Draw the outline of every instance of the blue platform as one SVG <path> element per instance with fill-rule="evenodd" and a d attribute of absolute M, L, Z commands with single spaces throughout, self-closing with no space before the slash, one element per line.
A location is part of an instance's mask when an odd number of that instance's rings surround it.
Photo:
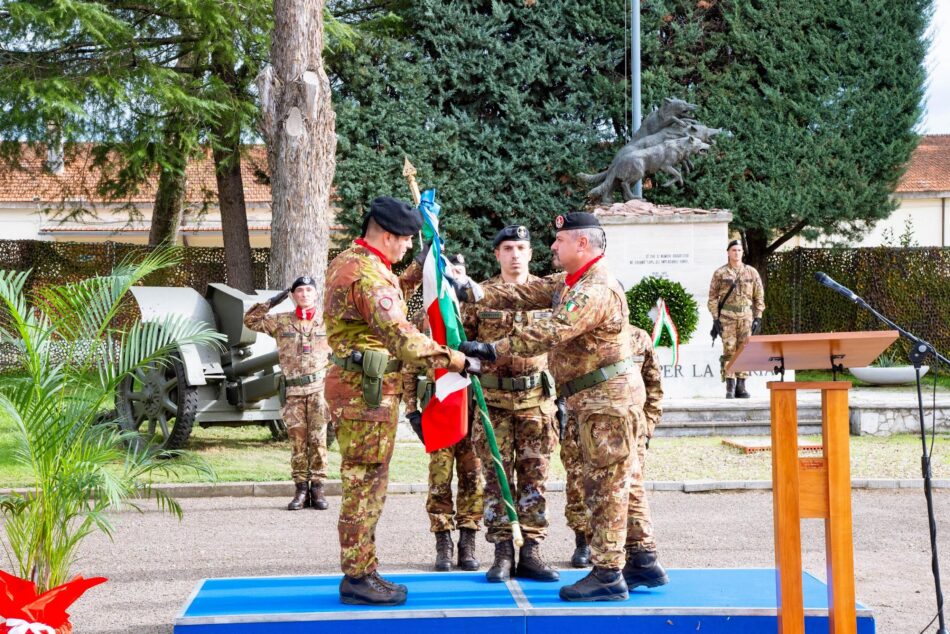
<path fill-rule="evenodd" d="M 210 579 L 201 581 L 174 624 L 175 634 L 335 633 L 358 624 L 361 634 L 444 634 L 447 630 L 457 634 L 535 634 L 617 627 L 640 633 L 693 634 L 776 632 L 775 570 L 771 569 L 686 569 L 669 571 L 670 583 L 660 588 L 634 591 L 625 602 L 567 603 L 558 598 L 559 588 L 581 578 L 587 570 L 561 570 L 561 582 L 554 583 L 514 580 L 506 584 L 487 584 L 484 572 L 386 574 L 388 579 L 409 586 L 408 602 L 398 607 L 345 606 L 338 599 L 339 575 L 325 576 Z M 825 584 L 807 573 L 803 577 L 806 634 L 828 633 L 827 592 Z M 858 603 L 858 634 L 873 634 L 876 626 L 869 610 Z"/>

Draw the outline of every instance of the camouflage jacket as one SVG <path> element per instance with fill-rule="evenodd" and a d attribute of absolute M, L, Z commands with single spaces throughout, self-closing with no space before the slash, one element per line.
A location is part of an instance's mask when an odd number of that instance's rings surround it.
<path fill-rule="evenodd" d="M 765 308 L 763 285 L 759 273 L 754 267 L 743 264 L 739 269 L 734 269 L 727 264 L 715 270 L 710 283 L 707 307 L 714 319 L 719 318 L 718 310 L 718 304 L 728 293 L 733 281 L 738 278 L 735 289 L 725 302 L 722 308 L 722 315 L 728 317 L 747 316 L 750 312 L 753 318 L 761 318 Z"/>
<path fill-rule="evenodd" d="M 526 327 L 536 322 L 552 319 L 553 314 L 549 306 L 541 310 L 514 310 L 488 307 L 464 303 L 462 311 L 463 326 L 469 339 L 476 339 L 480 341 L 494 341 L 508 336 L 518 327 Z M 541 354 L 531 357 L 508 355 L 500 356 L 495 363 L 483 363 L 483 373 L 503 377 L 516 377 L 537 374 L 547 368 L 547 354 Z M 528 390 L 515 392 L 496 389 L 483 389 L 487 405 L 508 410 L 518 410 L 538 406 L 554 400 L 544 394 L 543 389 L 539 386 Z M 484 289 L 506 284 L 500 275 L 489 279 L 481 284 Z M 534 283 L 542 281 L 537 276 L 529 275 L 526 283 Z"/>
<path fill-rule="evenodd" d="M 308 322 L 299 319 L 295 312 L 285 312 L 269 315 L 270 306 L 267 301 L 252 306 L 244 316 L 244 325 L 252 330 L 270 335 L 276 340 L 278 352 L 279 363 L 284 374 L 289 379 L 323 372 L 327 365 L 327 357 L 329 349 L 323 324 L 318 319 Z M 324 378 L 322 374 L 318 379 L 304 386 L 287 386 L 286 393 L 291 396 L 307 395 L 322 390 L 324 386 Z"/>
<path fill-rule="evenodd" d="M 464 366 L 464 355 L 439 344 L 422 334 L 407 321 L 404 293 L 412 290 L 421 278 L 421 268 L 414 264 L 399 278 L 375 255 L 361 246 L 353 245 L 330 262 L 326 275 L 324 302 L 324 321 L 331 351 L 339 357 L 347 357 L 354 351 L 376 350 L 385 351 L 393 358 L 403 362 L 418 363 L 428 368 L 445 368 L 460 372 Z M 362 400 L 361 373 L 346 371 L 334 364 L 327 373 L 326 398 L 338 402 L 348 401 L 349 405 L 342 406 L 341 417 L 362 420 L 389 420 L 391 407 L 403 388 L 401 371 L 391 372 L 384 377 L 382 402 L 379 408 L 367 409 Z"/>
<path fill-rule="evenodd" d="M 620 361 L 633 355 L 628 316 L 629 311 L 622 287 L 609 273 L 605 262 L 601 260 L 588 269 L 572 287 L 567 287 L 564 273 L 552 275 L 524 285 L 507 284 L 485 288 L 484 305 L 536 310 L 551 306 L 552 318 L 514 329 L 510 336 L 494 342 L 498 353 L 530 357 L 549 350 L 549 364 L 559 388 L 565 383 L 600 368 Z M 570 397 L 568 406 L 578 411 L 597 411 L 624 416 L 630 407 L 637 407 L 635 393 L 640 378 L 631 372 L 592 387 Z"/>
<path fill-rule="evenodd" d="M 646 437 L 652 437 L 654 429 L 661 420 L 663 391 L 661 381 L 662 371 L 649 334 L 640 328 L 630 325 L 633 355 L 638 359 L 639 372 L 633 373 L 639 378 L 641 385 L 635 390 L 638 402 L 642 406 L 648 425 Z"/>

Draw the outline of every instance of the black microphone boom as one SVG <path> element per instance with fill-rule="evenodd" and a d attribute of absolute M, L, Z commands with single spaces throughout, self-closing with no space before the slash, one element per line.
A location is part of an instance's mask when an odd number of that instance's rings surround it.
<path fill-rule="evenodd" d="M 851 290 L 835 281 L 829 276 L 823 272 L 818 271 L 814 273 L 814 279 L 819 283 L 842 295 L 850 301 L 857 303 L 860 298 Z"/>

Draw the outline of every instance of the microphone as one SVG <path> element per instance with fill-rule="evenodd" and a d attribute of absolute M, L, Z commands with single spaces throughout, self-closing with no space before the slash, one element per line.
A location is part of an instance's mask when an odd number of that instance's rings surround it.
<path fill-rule="evenodd" d="M 860 299 L 855 293 L 846 287 L 840 284 L 823 272 L 818 271 L 814 273 L 814 279 L 819 283 L 840 294 L 851 301 L 857 303 Z"/>

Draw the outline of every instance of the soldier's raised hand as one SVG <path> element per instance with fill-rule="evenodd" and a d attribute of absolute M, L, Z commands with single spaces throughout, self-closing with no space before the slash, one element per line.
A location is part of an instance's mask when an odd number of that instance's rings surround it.
<path fill-rule="evenodd" d="M 474 357 L 491 362 L 497 361 L 497 353 L 493 344 L 474 341 L 465 341 L 460 344 L 458 349 L 468 357 Z"/>
<path fill-rule="evenodd" d="M 290 293 L 290 289 L 284 289 L 269 299 L 268 302 L 271 308 L 272 308 L 284 301 L 288 297 Z"/>

